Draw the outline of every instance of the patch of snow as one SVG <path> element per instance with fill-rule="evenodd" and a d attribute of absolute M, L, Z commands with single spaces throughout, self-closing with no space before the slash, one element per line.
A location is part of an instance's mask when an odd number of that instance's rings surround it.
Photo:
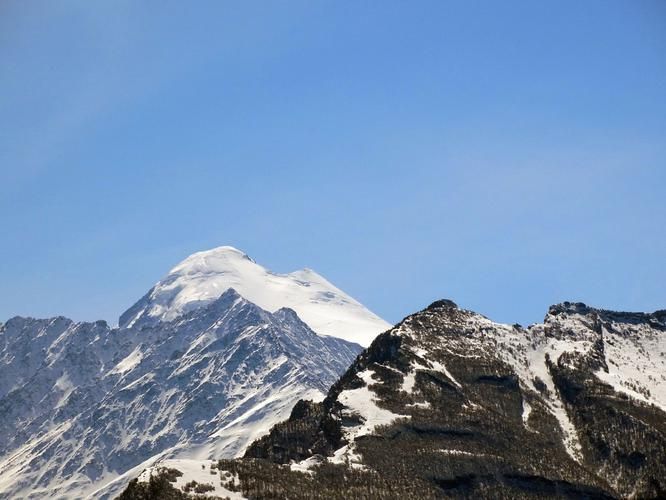
<path fill-rule="evenodd" d="M 619 334 L 612 331 L 604 330 L 604 348 L 608 371 L 599 370 L 595 375 L 604 382 L 612 386 L 614 390 L 628 395 L 635 399 L 658 406 L 666 412 L 666 335 L 639 325 L 628 335 Z M 622 332 L 618 326 L 615 330 Z"/>
<path fill-rule="evenodd" d="M 426 401 L 422 402 L 410 403 L 405 406 L 409 407 L 426 408 L 430 408 L 431 406 L 430 402 Z"/>
<path fill-rule="evenodd" d="M 444 374 L 457 388 L 461 389 L 462 387 L 452 374 L 448 370 L 444 364 L 438 361 L 431 359 L 429 352 L 425 349 L 419 347 L 411 350 L 414 354 L 425 362 L 425 364 L 417 362 L 412 362 L 412 368 L 415 370 L 433 370 Z"/>
<path fill-rule="evenodd" d="M 523 410 L 522 415 L 522 419 L 525 426 L 527 426 L 527 425 L 532 409 L 531 405 L 524 399 L 522 401 Z"/>
<path fill-rule="evenodd" d="M 463 450 L 451 449 L 439 449 L 438 452 L 446 455 L 455 456 L 463 456 L 480 457 L 484 457 L 501 458 L 496 455 L 489 454 L 483 453 L 478 453 L 468 452 Z"/>
<path fill-rule="evenodd" d="M 362 458 L 358 453 L 356 449 L 355 443 L 351 443 L 342 447 L 335 451 L 333 457 L 328 459 L 329 462 L 335 464 L 345 464 L 352 468 L 363 470 L 367 470 L 367 467 L 363 463 Z"/>
<path fill-rule="evenodd" d="M 436 451 L 438 451 L 438 452 L 449 455 L 468 456 L 480 456 L 477 454 L 461 450 L 453 449 L 441 449 Z"/>
<path fill-rule="evenodd" d="M 218 462 L 211 460 L 166 459 L 158 462 L 153 466 L 148 468 L 142 472 L 138 479 L 141 482 L 147 482 L 152 474 L 158 473 L 160 468 L 172 468 L 182 472 L 182 476 L 177 477 L 176 482 L 171 483 L 173 487 L 182 491 L 183 487 L 189 482 L 194 481 L 199 484 L 211 485 L 214 489 L 205 493 L 206 495 L 217 496 L 224 498 L 228 497 L 234 500 L 245 500 L 246 498 L 240 492 L 236 492 L 229 490 L 221 485 L 222 478 L 219 471 L 216 467 Z M 235 482 L 238 483 L 238 478 L 235 476 Z M 196 496 L 192 491 L 192 496 Z"/>
<path fill-rule="evenodd" d="M 415 371 L 410 371 L 408 374 L 404 375 L 403 381 L 400 390 L 407 393 L 412 393 L 415 385 L 416 379 L 416 375 Z"/>
<path fill-rule="evenodd" d="M 431 365 L 431 369 L 445 374 L 448 379 L 458 388 L 461 389 L 462 387 L 460 383 L 456 380 L 443 363 L 432 360 L 427 361 Z"/>
<path fill-rule="evenodd" d="M 292 462 L 290 465 L 290 469 L 293 471 L 297 471 L 306 473 L 312 475 L 315 473 L 310 469 L 313 467 L 319 465 L 322 461 L 320 457 L 314 456 L 299 462 Z"/>
<path fill-rule="evenodd" d="M 140 363 L 143 358 L 143 355 L 140 346 L 137 346 L 131 353 L 117 364 L 109 373 L 114 374 L 112 373 L 124 374 L 132 370 Z"/>
<path fill-rule="evenodd" d="M 338 396 L 338 400 L 345 408 L 342 414 L 354 415 L 359 416 L 363 420 L 361 424 L 344 430 L 347 439 L 351 442 L 357 437 L 369 434 L 378 426 L 391 424 L 396 420 L 402 418 L 409 418 L 409 416 L 396 414 L 377 405 L 377 399 L 375 393 L 369 389 L 368 385 L 373 383 L 372 375 L 374 371 L 367 369 L 357 374 L 367 385 L 360 388 L 342 391 Z"/>
<path fill-rule="evenodd" d="M 564 444 L 567 451 L 574 460 L 579 461 L 582 455 L 582 450 L 576 428 L 568 415 L 564 406 L 558 398 L 551 406 L 550 409 L 551 411 L 557 419 L 564 436 Z"/>
<path fill-rule="evenodd" d="M 58 378 L 54 385 L 54 388 L 62 392 L 62 394 L 55 406 L 55 408 L 59 408 L 65 404 L 69 397 L 75 389 L 75 385 L 71 381 L 67 372 L 66 372 L 59 378 Z"/>
<path fill-rule="evenodd" d="M 361 436 L 369 434 L 377 427 L 381 425 L 388 425 L 401 418 L 409 418 L 409 416 L 396 414 L 377 405 L 376 394 L 368 387 L 376 383 L 373 377 L 374 371 L 369 368 L 356 374 L 366 385 L 360 388 L 342 391 L 337 399 L 343 406 L 342 414 L 360 418 L 361 424 L 343 428 L 343 433 L 348 444 L 335 451 L 333 456 L 328 459 L 333 464 L 348 464 L 351 468 L 365 469 L 361 457 L 356 450 L 354 440 Z"/>

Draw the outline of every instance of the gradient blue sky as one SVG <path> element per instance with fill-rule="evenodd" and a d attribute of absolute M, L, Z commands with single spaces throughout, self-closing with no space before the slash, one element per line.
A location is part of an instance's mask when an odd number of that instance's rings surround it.
<path fill-rule="evenodd" d="M 108 319 L 111 323 L 176 263 L 192 252 L 226 244 L 236 246 L 276 272 L 310 266 L 391 322 L 444 296 L 499 321 L 528 323 L 542 320 L 549 304 L 572 299 L 610 308 L 648 311 L 666 307 L 666 2 L 661 0 L 358 2 L 282 1 L 278 2 L 82 1 L 2 1 L 0 14 L 0 321 L 17 314 L 41 317 L 62 314 L 79 320 Z"/>

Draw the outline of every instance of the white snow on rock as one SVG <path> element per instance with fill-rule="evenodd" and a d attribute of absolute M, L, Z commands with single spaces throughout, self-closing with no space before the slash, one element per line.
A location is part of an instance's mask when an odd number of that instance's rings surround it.
<path fill-rule="evenodd" d="M 367 467 L 363 463 L 361 455 L 357 452 L 355 443 L 351 443 L 344 446 L 335 451 L 333 456 L 327 459 L 330 463 L 337 464 L 345 464 L 352 468 L 363 470 L 367 470 Z"/>
<path fill-rule="evenodd" d="M 54 388 L 62 392 L 62 395 L 56 404 L 54 408 L 59 408 L 64 405 L 69 397 L 75 389 L 74 385 L 70 379 L 66 371 L 54 384 Z"/>
<path fill-rule="evenodd" d="M 362 420 L 362 424 L 345 430 L 346 438 L 351 441 L 357 437 L 369 434 L 378 426 L 390 424 L 399 418 L 409 418 L 409 416 L 399 415 L 378 406 L 376 395 L 368 386 L 374 383 L 372 379 L 373 370 L 364 370 L 356 375 L 365 382 L 366 386 L 356 389 L 342 391 L 337 398 L 340 403 L 344 405 L 343 415 L 345 414 L 360 416 Z"/>
<path fill-rule="evenodd" d="M 643 325 L 637 325 L 635 333 L 624 335 L 615 332 L 622 332 L 618 327 L 612 332 L 604 331 L 605 342 L 604 346 L 607 359 L 608 372 L 600 369 L 595 375 L 613 387 L 616 391 L 624 393 L 631 397 L 657 406 L 666 411 L 666 335 L 661 335 Z"/>
<path fill-rule="evenodd" d="M 413 392 L 416 381 L 416 371 L 412 371 L 405 375 L 404 376 L 403 381 L 400 389 L 402 392 L 411 393 Z"/>
<path fill-rule="evenodd" d="M 171 483 L 173 487 L 184 492 L 184 486 L 193 481 L 201 485 L 207 485 L 214 488 L 203 493 L 206 495 L 235 500 L 245 500 L 246 498 L 239 492 L 232 491 L 221 485 L 222 481 L 227 482 L 233 479 L 235 484 L 239 485 L 240 483 L 237 477 L 229 477 L 229 473 L 225 474 L 226 471 L 222 471 L 223 480 L 220 474 L 220 470 L 217 469 L 217 461 L 211 460 L 169 459 L 159 461 L 154 465 L 145 469 L 138 477 L 139 482 L 148 482 L 151 476 L 159 474 L 161 469 L 175 469 L 183 474 L 177 477 L 175 482 Z M 191 496 L 196 497 L 197 496 L 194 492 L 190 492 Z"/>
<path fill-rule="evenodd" d="M 325 460 L 319 456 L 313 456 L 303 460 L 299 462 L 292 462 L 290 465 L 290 470 L 306 473 L 311 475 L 315 473 L 310 469 L 320 464 Z"/>
<path fill-rule="evenodd" d="M 140 346 L 137 346 L 129 355 L 117 364 L 115 368 L 111 370 L 110 374 L 123 374 L 132 370 L 140 363 L 143 357 Z"/>
<path fill-rule="evenodd" d="M 318 334 L 334 336 L 366 346 L 380 333 L 392 326 L 312 270 L 304 269 L 287 274 L 274 273 L 261 266 L 241 251 L 229 246 L 223 246 L 211 250 L 196 253 L 188 257 L 176 266 L 139 301 L 120 317 L 120 326 L 131 326 L 138 322 L 157 320 L 170 321 L 187 312 L 213 301 L 231 287 L 248 300 L 271 312 L 287 306 L 296 311 L 300 318 Z"/>
<path fill-rule="evenodd" d="M 368 387 L 375 383 L 373 379 L 373 370 L 367 369 L 357 374 L 365 383 L 364 387 L 342 391 L 338 396 L 337 401 L 343 405 L 342 416 L 356 417 L 361 421 L 360 425 L 343 427 L 343 433 L 348 444 L 337 450 L 329 460 L 333 463 L 348 463 L 351 467 L 363 468 L 362 461 L 356 452 L 354 440 L 359 437 L 370 434 L 378 426 L 390 424 L 401 418 L 410 418 L 409 416 L 396 414 L 377 405 L 378 400 L 375 393 Z"/>
<path fill-rule="evenodd" d="M 523 406 L 522 419 L 525 426 L 529 425 L 528 424 L 530 413 L 531 415 L 532 408 L 530 404 L 527 401 L 523 400 L 522 405 Z"/>

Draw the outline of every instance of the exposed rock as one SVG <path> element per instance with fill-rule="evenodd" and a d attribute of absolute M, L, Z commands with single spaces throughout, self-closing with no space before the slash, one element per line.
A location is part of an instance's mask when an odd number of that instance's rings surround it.
<path fill-rule="evenodd" d="M 659 498 L 666 489 L 666 329 L 662 314 L 624 313 L 593 309 L 581 303 L 565 303 L 551 307 L 544 323 L 527 329 L 495 323 L 480 315 L 452 306 L 449 301 L 438 301 L 378 337 L 330 390 L 323 403 L 299 403 L 290 417 L 248 448 L 245 460 L 255 457 L 310 467 L 316 481 L 332 481 L 331 474 L 344 475 L 348 466 L 360 474 L 380 474 L 383 498 L 400 498 L 390 492 L 419 486 L 421 498 L 446 496 L 478 498 L 533 498 L 550 497 L 579 498 Z M 323 471 L 311 457 L 323 454 L 337 469 Z M 252 478 L 251 461 L 242 466 Z"/>

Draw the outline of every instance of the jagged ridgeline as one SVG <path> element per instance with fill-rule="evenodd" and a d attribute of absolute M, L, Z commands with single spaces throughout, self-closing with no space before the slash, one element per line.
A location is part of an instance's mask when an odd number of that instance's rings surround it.
<path fill-rule="evenodd" d="M 233 247 L 221 247 L 192 255 L 182 261 L 121 316 L 118 329 L 103 322 L 76 322 L 63 317 L 44 319 L 15 317 L 0 325 L 0 499 L 113 498 L 142 470 L 163 459 L 231 458 L 240 455 L 250 443 L 288 416 L 295 403 L 302 398 L 320 400 L 363 348 L 345 336 L 368 345 L 374 337 L 391 326 L 312 270 L 305 269 L 287 274 L 273 273 Z"/>
<path fill-rule="evenodd" d="M 288 418 L 250 446 L 243 459 L 221 460 L 211 468 L 216 495 L 238 498 L 375 498 L 416 499 L 450 497 L 469 498 L 664 498 L 666 490 L 666 311 L 651 314 L 611 312 L 568 303 L 551 307 L 543 323 L 527 328 L 498 324 L 447 301 L 438 301 L 376 338 L 329 391 L 323 403 L 299 401 Z M 156 468 L 150 481 L 134 481 L 121 498 L 152 498 L 148 491 L 158 483 L 178 495 L 179 482 L 171 482 Z"/>

